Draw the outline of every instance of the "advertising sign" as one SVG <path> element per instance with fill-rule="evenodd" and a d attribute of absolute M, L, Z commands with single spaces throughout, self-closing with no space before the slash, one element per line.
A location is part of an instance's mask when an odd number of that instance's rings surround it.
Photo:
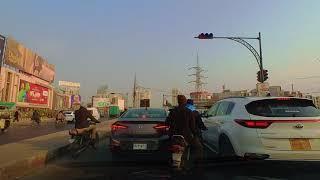
<path fill-rule="evenodd" d="M 7 38 L 7 42 L 6 47 L 4 54 L 4 60 L 5 64 L 12 66 L 19 69 L 20 70 L 28 73 L 40 78 L 49 82 L 53 82 L 54 80 L 55 73 L 55 69 L 54 65 L 50 64 L 48 64 L 46 60 L 40 56 L 24 46 L 13 39 L 11 38 Z"/>
<path fill-rule="evenodd" d="M 48 88 L 22 80 L 20 80 L 20 83 L 18 95 L 18 102 L 23 102 L 28 103 L 45 105 L 48 104 L 48 95 L 49 93 Z"/>
<path fill-rule="evenodd" d="M 79 95 L 72 95 L 71 98 L 71 105 L 78 104 L 82 103 L 81 102 L 81 96 Z"/>
<path fill-rule="evenodd" d="M 97 97 L 92 97 L 93 108 L 94 107 L 106 107 L 110 105 L 110 101 L 109 98 Z"/>
<path fill-rule="evenodd" d="M 63 81 L 59 81 L 58 84 L 60 86 L 75 87 L 80 87 L 80 83 L 76 82 Z"/>
<path fill-rule="evenodd" d="M 0 64 L 1 64 L 3 56 L 4 49 L 5 43 L 5 37 L 0 35 Z"/>

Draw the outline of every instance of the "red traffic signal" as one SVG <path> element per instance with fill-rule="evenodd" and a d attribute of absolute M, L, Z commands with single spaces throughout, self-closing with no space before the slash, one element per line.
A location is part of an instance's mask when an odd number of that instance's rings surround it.
<path fill-rule="evenodd" d="M 194 38 L 203 39 L 213 39 L 213 33 L 202 33 L 197 36 Z"/>

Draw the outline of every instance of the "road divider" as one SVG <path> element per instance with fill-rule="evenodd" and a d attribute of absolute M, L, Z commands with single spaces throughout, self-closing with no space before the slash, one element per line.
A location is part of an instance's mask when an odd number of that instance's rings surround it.
<path fill-rule="evenodd" d="M 46 135 L 24 140 L 18 142 L 2 145 L 0 147 L 0 180 L 16 179 L 29 173 L 31 173 L 39 168 L 45 167 L 49 162 L 68 153 L 68 149 L 69 143 L 68 141 L 69 137 L 68 130 L 59 132 Z M 108 137 L 110 130 L 110 125 L 117 120 L 113 119 L 97 124 L 97 130 L 101 139 Z"/>

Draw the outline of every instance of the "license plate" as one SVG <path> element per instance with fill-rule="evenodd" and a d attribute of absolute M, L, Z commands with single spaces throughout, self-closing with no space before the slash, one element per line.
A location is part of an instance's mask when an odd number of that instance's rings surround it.
<path fill-rule="evenodd" d="M 311 145 L 309 141 L 309 139 L 290 139 L 291 149 L 291 150 L 296 151 L 306 151 L 311 150 Z"/>
<path fill-rule="evenodd" d="M 133 150 L 146 150 L 147 148 L 147 144 L 133 144 Z"/>

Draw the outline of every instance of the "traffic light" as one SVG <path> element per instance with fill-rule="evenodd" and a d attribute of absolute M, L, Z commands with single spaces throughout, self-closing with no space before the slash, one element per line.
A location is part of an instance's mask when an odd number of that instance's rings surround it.
<path fill-rule="evenodd" d="M 199 34 L 197 37 L 194 38 L 203 39 L 213 39 L 213 33 L 203 33 Z"/>
<path fill-rule="evenodd" d="M 257 74 L 257 81 L 261 83 L 262 83 L 261 75 L 261 71 L 258 71 Z"/>
<path fill-rule="evenodd" d="M 262 78 L 261 75 L 261 71 L 258 71 L 257 74 L 257 81 L 262 83 L 268 79 L 268 70 L 262 70 Z"/>
<path fill-rule="evenodd" d="M 266 81 L 268 78 L 268 70 L 263 70 L 263 81 Z"/>

